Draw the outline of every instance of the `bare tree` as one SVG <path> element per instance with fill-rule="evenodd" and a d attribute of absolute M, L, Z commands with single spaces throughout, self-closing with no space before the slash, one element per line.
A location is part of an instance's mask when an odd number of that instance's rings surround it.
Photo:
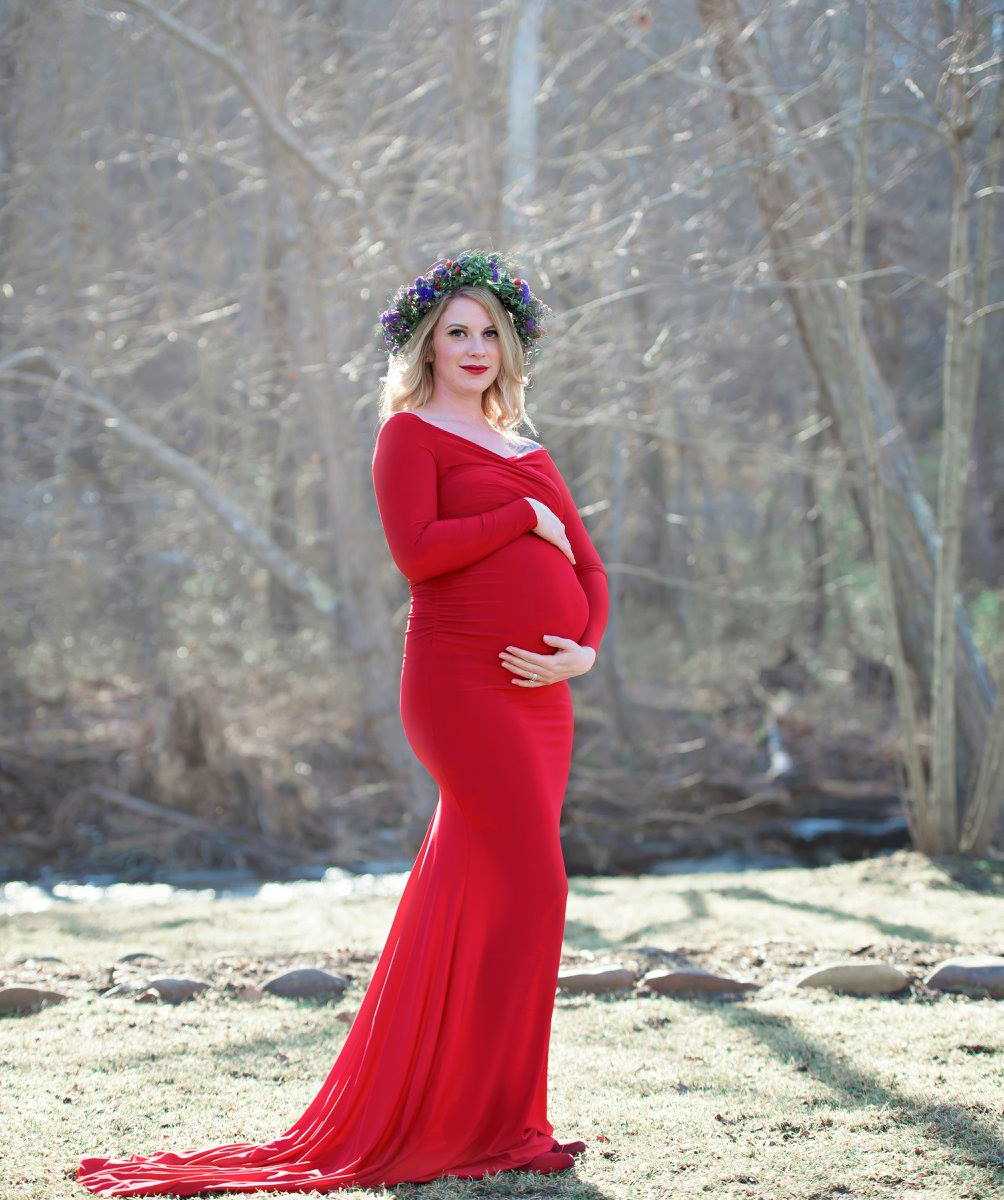
<path fill-rule="evenodd" d="M 783 283 L 805 351 L 817 376 L 820 400 L 832 422 L 832 430 L 853 467 L 866 460 L 852 382 L 862 376 L 848 368 L 852 361 L 835 285 L 846 277 L 847 265 L 828 234 L 837 224 L 833 199 L 805 159 L 789 129 L 782 125 L 784 106 L 759 63 L 737 0 L 699 0 L 699 9 L 713 45 L 720 76 L 727 86 L 733 122 L 746 148 L 755 155 L 750 177 L 771 246 L 775 271 Z M 926 692 L 936 695 L 945 688 L 927 651 L 934 638 L 948 636 L 958 681 L 957 700 L 947 712 L 937 705 L 934 721 L 958 723 L 959 743 L 957 774 L 960 796 L 971 803 L 970 783 L 984 749 L 993 689 L 972 639 L 966 616 L 953 591 L 949 633 L 943 633 L 937 617 L 935 591 L 939 538 L 919 485 L 914 457 L 898 428 L 891 399 L 866 339 L 859 339 L 859 361 L 874 430 L 881 450 L 878 467 L 889 524 L 889 551 L 899 627 L 904 631 L 905 654 Z M 922 823 L 922 811 L 913 814 L 922 850 L 948 852 L 958 849 L 955 788 L 934 794 L 938 828 Z M 869 527 L 869 504 L 857 473 L 849 483 L 862 522 Z M 992 835 L 999 812 L 989 812 L 974 844 L 984 848 Z M 950 323 L 958 320 L 958 274 L 949 281 Z M 960 230 L 957 221 L 952 224 L 953 266 L 958 266 Z M 783 128 L 789 154 L 784 160 L 777 130 Z M 946 386 L 956 387 L 951 368 L 946 367 Z M 936 727 L 935 738 L 947 736 Z"/>
<path fill-rule="evenodd" d="M 1001 759 L 999 593 L 1004 541 L 1004 421 L 995 391 L 1004 357 L 994 239 L 999 215 L 999 64 L 990 0 L 922 8 L 903 0 L 875 5 L 869 53 L 860 58 L 868 10 L 849 1 L 675 6 L 668 22 L 654 6 L 377 0 L 128 2 L 122 5 L 9 3 L 0 14 L 0 362 L 0 492 L 5 590 L 0 639 L 8 744 L 27 743 L 54 704 L 69 729 L 105 728 L 104 704 L 118 706 L 127 756 L 195 680 L 205 684 L 204 712 L 227 708 L 220 741 L 243 728 L 284 771 L 290 810 L 317 815 L 319 846 L 404 853 L 435 798 L 401 736 L 396 688 L 408 593 L 385 550 L 368 478 L 383 357 L 375 319 L 394 289 L 442 253 L 485 243 L 512 250 L 556 315 L 527 392 L 533 430 L 560 464 L 608 566 L 615 602 L 598 669 L 579 681 L 581 726 L 567 814 L 568 850 L 594 864 L 738 846 L 800 813 L 851 813 L 896 796 L 898 761 L 906 762 L 913 822 L 928 757 L 959 796 L 954 826 L 937 781 L 917 845 L 982 852 L 999 808 Z M 899 709 L 904 746 L 891 770 L 883 735 Z M 359 790 L 383 800 L 350 816 L 332 798 Z"/>

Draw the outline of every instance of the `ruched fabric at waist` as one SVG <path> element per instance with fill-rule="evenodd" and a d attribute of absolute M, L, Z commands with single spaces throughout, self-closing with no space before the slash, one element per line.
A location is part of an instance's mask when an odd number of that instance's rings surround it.
<path fill-rule="evenodd" d="M 445 663 L 507 682 L 509 677 L 499 665 L 498 653 L 509 645 L 542 654 L 552 653 L 555 648 L 542 640 L 545 633 L 576 639 L 581 636 L 589 617 L 588 601 L 570 561 L 557 547 L 535 535 L 525 534 L 485 558 L 462 569 L 411 585 L 411 597 L 404 654 L 425 659 L 430 653 Z"/>

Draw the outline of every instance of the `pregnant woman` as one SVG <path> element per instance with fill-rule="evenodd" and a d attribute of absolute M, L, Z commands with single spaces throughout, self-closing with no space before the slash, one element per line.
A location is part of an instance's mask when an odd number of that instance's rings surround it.
<path fill-rule="evenodd" d="M 211 1191 L 318 1191 L 427 1181 L 446 1176 L 480 1179 L 492 1172 L 519 1169 L 546 1173 L 567 1170 L 585 1142 L 559 1143 L 547 1115 L 548 1050 L 568 887 L 558 831 L 572 748 L 573 706 L 568 679 L 591 670 L 605 629 L 608 605 L 607 576 L 565 482 L 545 447 L 510 433 L 525 416 L 523 394 L 525 359 L 542 332 L 543 305 L 498 254 L 470 253 L 435 263 L 380 319 L 391 356 L 371 469 L 377 504 L 391 556 L 410 584 L 411 599 L 400 682 L 400 712 L 410 746 L 438 784 L 439 797 L 360 1008 L 328 1076 L 302 1115 L 279 1138 L 264 1144 L 239 1143 L 116 1159 L 83 1158 L 77 1177 L 91 1192 L 112 1196 Z"/>

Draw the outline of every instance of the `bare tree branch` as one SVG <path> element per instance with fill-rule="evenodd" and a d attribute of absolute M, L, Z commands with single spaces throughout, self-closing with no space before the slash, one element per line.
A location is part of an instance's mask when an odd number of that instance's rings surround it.
<path fill-rule="evenodd" d="M 56 395 L 87 407 L 103 416 L 105 428 L 112 430 L 130 445 L 148 454 L 167 474 L 188 486 L 202 503 L 239 542 L 249 550 L 294 593 L 305 599 L 323 616 L 334 613 L 339 600 L 324 581 L 288 556 L 258 527 L 249 520 L 246 513 L 222 493 L 205 470 L 139 426 L 108 398 L 75 382 L 82 377 L 77 369 L 43 347 L 30 347 L 0 360 L 0 377 L 33 387 L 50 389 Z"/>
<path fill-rule="evenodd" d="M 356 207 L 375 236 L 381 241 L 398 264 L 405 264 L 409 258 L 394 236 L 380 220 L 372 197 L 368 195 L 351 163 L 343 160 L 339 162 L 337 169 L 330 167 L 313 152 L 283 116 L 274 111 L 244 65 L 220 46 L 189 26 L 145 0 L 124 0 L 126 6 L 143 13 L 178 40 L 216 64 L 234 81 L 244 94 L 268 131 L 320 181 L 330 188 L 336 196 L 348 200 Z"/>

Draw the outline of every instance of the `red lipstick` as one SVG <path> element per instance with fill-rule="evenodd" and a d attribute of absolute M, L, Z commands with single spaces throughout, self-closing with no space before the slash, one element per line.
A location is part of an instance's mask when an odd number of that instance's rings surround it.
<path fill-rule="evenodd" d="M 487 370 L 487 366 L 468 366 L 464 365 L 463 369 L 474 374 L 480 374 Z"/>

